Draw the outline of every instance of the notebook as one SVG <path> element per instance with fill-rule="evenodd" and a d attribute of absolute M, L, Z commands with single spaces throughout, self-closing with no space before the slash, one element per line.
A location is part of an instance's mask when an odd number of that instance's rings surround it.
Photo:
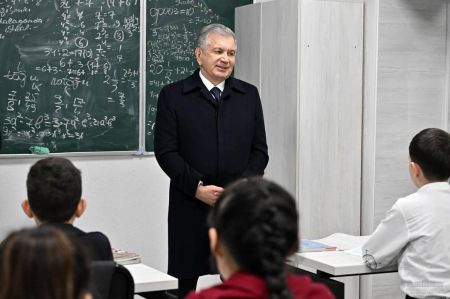
<path fill-rule="evenodd" d="M 113 258 L 116 263 L 123 265 L 136 264 L 141 263 L 141 257 L 139 254 L 135 253 L 127 252 L 127 251 L 115 248 L 112 248 Z"/>
<path fill-rule="evenodd" d="M 300 243 L 300 252 L 311 252 L 330 251 L 335 250 L 338 248 L 335 246 L 333 246 L 325 244 L 320 242 L 307 239 L 302 239 Z"/>

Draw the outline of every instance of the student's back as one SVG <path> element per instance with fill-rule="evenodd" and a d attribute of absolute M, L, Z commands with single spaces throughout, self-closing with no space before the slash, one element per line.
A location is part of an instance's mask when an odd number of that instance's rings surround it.
<path fill-rule="evenodd" d="M 27 179 L 27 190 L 28 198 L 22 202 L 22 208 L 27 216 L 34 219 L 38 225 L 44 225 L 53 226 L 62 230 L 67 234 L 75 237 L 85 244 L 93 260 L 113 260 L 110 242 L 106 236 L 99 232 L 85 232 L 73 226 L 75 219 L 83 214 L 86 208 L 86 201 L 81 198 L 82 190 L 81 172 L 74 166 L 70 160 L 59 157 L 51 157 L 37 161 L 30 169 Z"/>
<path fill-rule="evenodd" d="M 88 252 L 93 260 L 97 261 L 104 260 L 112 260 L 112 252 L 110 243 L 107 237 L 103 233 L 99 232 L 85 232 L 71 224 L 67 223 L 46 223 L 45 225 L 54 227 L 60 229 L 68 235 L 73 237 L 77 239 L 86 247 Z"/>
<path fill-rule="evenodd" d="M 270 299 L 306 298 L 313 299 L 326 299 L 333 298 L 332 294 L 323 285 L 311 282 L 309 277 L 286 273 L 285 258 L 296 252 L 298 247 L 298 216 L 295 200 L 283 189 L 275 183 L 259 178 L 253 178 L 238 182 L 226 188 L 213 208 L 209 216 L 209 233 L 211 250 L 214 255 L 219 271 L 224 279 L 224 283 L 196 293 L 192 293 L 186 298 L 191 299 L 209 298 Z"/>
<path fill-rule="evenodd" d="M 410 143 L 410 173 L 412 181 L 419 189 L 411 195 L 398 199 L 386 216 L 378 226 L 368 241 L 363 247 L 364 258 L 368 266 L 375 269 L 398 263 L 401 290 L 410 297 L 424 298 L 428 296 L 450 297 L 450 186 L 448 182 L 450 175 L 450 135 L 445 131 L 438 129 L 425 129 L 417 134 Z"/>
<path fill-rule="evenodd" d="M 229 299 L 234 298 L 239 299 L 269 299 L 271 298 L 267 288 L 266 282 L 259 276 L 249 273 L 240 272 L 232 276 L 221 284 L 205 290 L 200 291 L 196 294 L 192 294 L 186 299 Z M 329 292 L 322 284 L 313 283 L 308 276 L 292 275 L 287 275 L 286 283 L 286 287 L 291 293 L 293 299 L 324 299 L 333 298 Z"/>

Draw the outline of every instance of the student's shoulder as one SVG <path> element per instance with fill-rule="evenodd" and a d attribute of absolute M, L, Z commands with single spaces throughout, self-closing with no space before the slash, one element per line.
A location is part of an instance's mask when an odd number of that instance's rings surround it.
<path fill-rule="evenodd" d="M 95 242 L 110 244 L 108 237 L 103 233 L 101 232 L 95 231 L 93 232 L 86 232 L 83 236 L 83 238 L 93 240 L 97 241 Z"/>
<path fill-rule="evenodd" d="M 202 290 L 197 292 L 193 290 L 185 299 L 225 299 L 229 298 L 250 299 L 262 299 L 263 297 L 250 293 L 249 293 L 244 289 L 242 290 L 238 288 L 236 289 L 220 287 L 221 286 L 217 286 Z"/>
<path fill-rule="evenodd" d="M 328 288 L 324 285 L 320 283 L 316 283 L 311 281 L 309 277 L 305 275 L 295 275 L 293 274 L 288 276 L 288 286 L 292 293 L 294 298 L 298 298 L 321 299 L 333 299 L 334 297 Z"/>
<path fill-rule="evenodd" d="M 87 245 L 91 248 L 93 256 L 91 257 L 95 260 L 113 260 L 111 245 L 109 240 L 107 236 L 101 232 L 95 231 L 97 232 L 87 232 L 82 238 Z"/>
<path fill-rule="evenodd" d="M 221 283 L 206 289 L 201 290 L 198 292 L 192 291 L 185 299 L 224 299 L 229 298 L 252 299 L 262 299 L 267 297 L 264 286 L 265 284 L 263 280 L 257 276 L 249 273 L 240 272 L 236 273 L 230 278 Z"/>
<path fill-rule="evenodd" d="M 424 203 L 423 198 L 416 192 L 403 197 L 400 197 L 395 203 L 393 207 L 399 209 L 403 211 L 407 211 L 411 209 L 416 209 L 421 207 Z"/>

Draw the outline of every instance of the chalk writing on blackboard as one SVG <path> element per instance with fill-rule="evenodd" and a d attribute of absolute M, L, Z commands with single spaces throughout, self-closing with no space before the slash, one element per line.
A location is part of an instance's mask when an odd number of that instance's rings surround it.
<path fill-rule="evenodd" d="M 132 150 L 138 148 L 139 120 L 139 0 L 56 0 L 52 1 L 34 0 L 0 0 L 0 54 L 2 61 L 0 65 L 0 122 L 2 137 L 2 153 L 25 153 L 30 145 L 42 145 L 48 147 L 51 152 L 121 150 Z"/>

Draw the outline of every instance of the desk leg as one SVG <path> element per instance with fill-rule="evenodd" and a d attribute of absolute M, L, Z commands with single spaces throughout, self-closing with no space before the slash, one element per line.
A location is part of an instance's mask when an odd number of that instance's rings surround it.
<path fill-rule="evenodd" d="M 295 267 L 288 265 L 288 271 L 292 273 L 303 275 L 308 275 L 311 279 L 312 281 L 321 283 L 327 286 L 330 291 L 332 292 L 336 299 L 345 299 L 345 288 L 344 283 L 343 283 L 339 281 L 333 280 L 329 274 L 319 271 L 317 271 L 317 274 Z"/>

